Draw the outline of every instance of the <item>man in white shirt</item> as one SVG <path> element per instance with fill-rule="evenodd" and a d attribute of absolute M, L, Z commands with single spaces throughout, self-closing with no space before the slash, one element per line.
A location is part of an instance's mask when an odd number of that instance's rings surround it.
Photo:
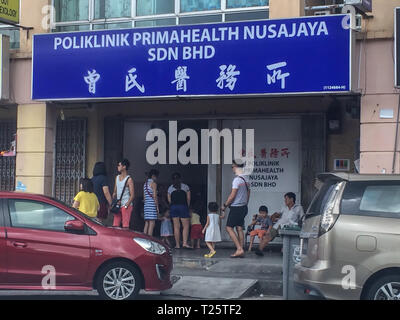
<path fill-rule="evenodd" d="M 278 221 L 274 225 L 269 234 L 268 233 L 260 243 L 259 247 L 255 253 L 260 256 L 263 255 L 262 251 L 268 244 L 270 242 L 278 235 L 279 229 L 285 226 L 297 226 L 299 222 L 304 215 L 304 211 L 301 205 L 295 203 L 296 201 L 296 196 L 293 192 L 288 192 L 284 197 L 285 205 L 280 212 L 274 213 L 274 215 L 279 215 L 280 217 Z"/>
<path fill-rule="evenodd" d="M 232 190 L 228 198 L 221 208 L 223 212 L 223 219 L 226 208 L 230 208 L 228 219 L 226 225 L 226 229 L 236 247 L 236 252 L 230 258 L 240 258 L 244 257 L 244 236 L 243 227 L 245 218 L 248 212 L 248 204 L 250 196 L 249 177 L 244 174 L 244 170 L 245 164 L 240 161 L 233 161 L 232 168 L 235 175 L 232 185 Z"/>

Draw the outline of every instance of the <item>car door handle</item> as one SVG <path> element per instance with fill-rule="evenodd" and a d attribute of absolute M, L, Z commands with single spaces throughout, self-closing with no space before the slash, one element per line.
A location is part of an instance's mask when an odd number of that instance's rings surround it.
<path fill-rule="evenodd" d="M 20 247 L 24 248 L 27 247 L 27 244 L 23 242 L 13 242 L 13 246 L 16 247 Z"/>

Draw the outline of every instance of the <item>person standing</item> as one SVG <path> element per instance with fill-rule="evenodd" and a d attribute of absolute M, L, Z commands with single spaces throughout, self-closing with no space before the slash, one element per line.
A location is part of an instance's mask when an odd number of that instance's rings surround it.
<path fill-rule="evenodd" d="M 94 193 L 95 193 L 99 201 L 100 207 L 97 217 L 103 222 L 107 221 L 108 216 L 109 206 L 111 207 L 112 199 L 109 188 L 107 176 L 105 162 L 97 162 L 94 167 L 93 172 L 93 177 L 91 180 L 93 184 L 94 189 Z"/>
<path fill-rule="evenodd" d="M 191 226 L 191 232 L 190 230 L 191 238 L 191 242 L 192 248 L 200 249 L 201 247 L 200 248 L 201 239 L 203 238 L 202 229 L 203 229 L 202 225 L 200 221 L 200 216 L 197 212 L 199 211 L 197 209 L 195 213 L 194 208 L 190 208 Z"/>
<path fill-rule="evenodd" d="M 162 239 L 163 242 L 170 247 L 171 247 L 171 243 L 169 238 L 174 235 L 173 234 L 172 223 L 170 217 L 169 209 L 165 208 L 163 211 L 162 215 L 159 219 L 162 221 L 160 231 L 160 235 Z"/>
<path fill-rule="evenodd" d="M 304 211 L 302 206 L 296 203 L 296 196 L 293 192 L 289 192 L 284 195 L 284 200 L 285 204 L 280 211 L 273 214 L 272 216 L 280 216 L 279 220 L 275 224 L 272 228 L 269 234 L 268 234 L 260 241 L 259 248 L 254 252 L 259 256 L 263 256 L 263 250 L 279 233 L 279 229 L 285 226 L 298 225 L 299 222 L 304 215 Z"/>
<path fill-rule="evenodd" d="M 236 247 L 236 252 L 230 257 L 235 258 L 240 258 L 244 257 L 244 231 L 243 233 L 244 220 L 248 212 L 248 204 L 250 197 L 249 179 L 247 175 L 244 175 L 243 171 L 245 164 L 238 161 L 233 161 L 232 168 L 235 175 L 232 185 L 232 190 L 228 198 L 222 207 L 222 211 L 225 212 L 226 208 L 230 207 L 229 217 L 226 225 L 226 229 Z"/>
<path fill-rule="evenodd" d="M 144 221 L 145 219 L 144 233 L 152 236 L 155 225 L 155 221 L 158 219 L 159 211 L 158 197 L 157 188 L 157 184 L 156 182 L 159 175 L 159 170 L 152 169 L 148 174 L 148 178 L 144 185 L 143 189 L 144 195 Z"/>
<path fill-rule="evenodd" d="M 127 171 L 130 166 L 130 162 L 126 159 L 124 159 L 118 163 L 118 171 L 119 175 L 116 177 L 116 181 L 113 194 L 113 199 L 117 198 L 121 208 L 120 212 L 115 214 L 114 215 L 113 227 L 121 227 L 121 221 L 122 223 L 122 228 L 127 229 L 129 228 L 131 216 L 133 208 L 134 192 L 134 184 L 132 178 L 128 175 Z"/>
<path fill-rule="evenodd" d="M 216 253 L 215 246 L 216 243 L 221 241 L 221 236 L 219 222 L 220 224 L 220 216 L 218 212 L 219 208 L 217 202 L 210 202 L 208 206 L 209 212 L 207 217 L 207 221 L 202 233 L 205 234 L 205 238 L 206 244 L 210 251 L 209 253 L 204 255 L 205 258 L 209 258 L 213 257 Z"/>
<path fill-rule="evenodd" d="M 93 185 L 90 179 L 86 178 L 82 178 L 80 181 L 80 192 L 76 195 L 74 199 L 73 208 L 77 209 L 89 217 L 96 218 L 97 216 L 100 205 L 96 195 L 93 191 Z"/>
<path fill-rule="evenodd" d="M 174 234 L 176 245 L 176 249 L 180 249 L 180 228 L 182 223 L 183 228 L 182 235 L 183 241 L 182 248 L 193 249 L 187 244 L 189 235 L 190 221 L 189 208 L 191 199 L 191 195 L 189 187 L 185 184 L 181 182 L 181 175 L 178 173 L 174 173 L 172 176 L 173 184 L 169 187 L 168 192 L 168 201 L 170 205 L 170 215 L 173 221 L 174 229 Z"/>

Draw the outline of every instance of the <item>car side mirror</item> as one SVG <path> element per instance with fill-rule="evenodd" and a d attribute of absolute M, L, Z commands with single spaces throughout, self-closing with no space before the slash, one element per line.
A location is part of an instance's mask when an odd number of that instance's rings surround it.
<path fill-rule="evenodd" d="M 67 221 L 64 226 L 64 228 L 66 231 L 77 232 L 82 232 L 85 230 L 85 226 L 83 222 L 79 220 L 70 220 L 72 221 Z"/>

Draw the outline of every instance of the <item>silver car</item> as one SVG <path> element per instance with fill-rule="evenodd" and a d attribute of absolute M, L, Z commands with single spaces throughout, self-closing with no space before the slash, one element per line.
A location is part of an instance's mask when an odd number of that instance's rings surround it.
<path fill-rule="evenodd" d="M 301 233 L 301 250 L 302 254 L 301 263 L 296 264 L 294 278 L 296 287 L 306 294 L 331 299 L 400 300 L 400 175 L 366 175 L 337 173 L 319 174 L 320 189 L 314 198 L 306 214 Z"/>

